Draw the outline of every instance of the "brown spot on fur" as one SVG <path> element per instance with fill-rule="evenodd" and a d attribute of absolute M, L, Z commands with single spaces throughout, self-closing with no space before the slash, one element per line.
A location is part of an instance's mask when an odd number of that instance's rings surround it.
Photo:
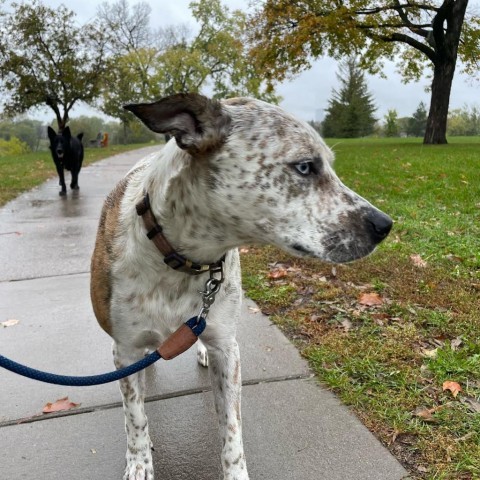
<path fill-rule="evenodd" d="M 114 259 L 114 244 L 118 226 L 118 219 L 120 211 L 120 206 L 132 171 L 129 176 L 127 176 L 120 181 L 108 196 L 104 204 L 101 215 L 98 228 L 95 247 L 91 262 L 91 273 L 90 292 L 93 309 L 98 322 L 104 331 L 111 334 L 110 312 L 111 288 L 111 269 Z"/>
<path fill-rule="evenodd" d="M 240 363 L 237 359 L 235 366 L 233 381 L 235 385 L 239 383 L 240 373 Z"/>
<path fill-rule="evenodd" d="M 243 97 L 235 97 L 237 98 L 232 98 L 225 100 L 224 101 L 225 104 L 235 106 L 242 106 L 246 105 L 252 101 L 251 99 Z"/>

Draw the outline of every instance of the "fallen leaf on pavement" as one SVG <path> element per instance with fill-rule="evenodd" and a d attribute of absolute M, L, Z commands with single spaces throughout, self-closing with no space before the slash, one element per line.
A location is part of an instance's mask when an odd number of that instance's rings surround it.
<path fill-rule="evenodd" d="M 57 400 L 53 403 L 47 403 L 44 407 L 42 411 L 44 413 L 50 413 L 69 410 L 77 407 L 80 405 L 70 401 L 68 397 L 66 397 Z"/>
<path fill-rule="evenodd" d="M 422 257 L 418 254 L 412 254 L 414 255 L 410 255 L 410 260 L 411 258 L 413 265 L 420 268 L 424 268 L 427 266 L 427 262 L 421 258 Z"/>
<path fill-rule="evenodd" d="M 359 298 L 358 303 L 362 304 L 360 305 L 371 306 L 381 305 L 383 304 L 383 300 L 382 299 L 378 293 L 363 293 Z"/>
<path fill-rule="evenodd" d="M 7 327 L 13 326 L 18 324 L 19 322 L 19 320 L 14 319 L 10 319 L 0 323 L 1 326 L 6 328 Z"/>
<path fill-rule="evenodd" d="M 260 312 L 260 308 L 256 307 L 248 307 L 249 311 L 251 311 L 253 313 L 258 313 Z"/>
<path fill-rule="evenodd" d="M 461 386 L 456 382 L 452 381 L 444 381 L 442 387 L 444 392 L 446 390 L 452 391 L 451 392 L 455 399 L 456 398 L 459 392 L 463 391 L 462 390 Z"/>

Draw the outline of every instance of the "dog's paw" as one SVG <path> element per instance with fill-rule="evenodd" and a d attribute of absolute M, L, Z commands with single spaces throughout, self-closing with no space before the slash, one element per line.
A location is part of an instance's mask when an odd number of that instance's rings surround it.
<path fill-rule="evenodd" d="M 248 471 L 244 470 L 236 473 L 228 473 L 224 474 L 224 480 L 249 480 L 249 478 Z"/>
<path fill-rule="evenodd" d="M 60 196 L 66 196 L 67 193 L 66 190 L 61 190 L 59 193 Z"/>
<path fill-rule="evenodd" d="M 154 475 L 152 461 L 150 456 L 147 458 L 130 458 L 127 462 L 127 464 L 124 475 L 123 480 L 154 480 Z"/>
<path fill-rule="evenodd" d="M 200 342 L 202 341 L 198 341 L 197 344 L 197 360 L 200 365 L 204 367 L 208 367 L 208 355 L 206 347 Z"/>
<path fill-rule="evenodd" d="M 75 185 L 72 184 L 70 185 L 72 190 L 79 190 L 80 187 L 77 185 L 79 184 Z"/>

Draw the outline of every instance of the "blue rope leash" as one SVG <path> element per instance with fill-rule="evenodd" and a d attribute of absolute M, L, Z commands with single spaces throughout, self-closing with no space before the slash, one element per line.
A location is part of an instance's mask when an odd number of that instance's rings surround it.
<path fill-rule="evenodd" d="M 107 383 L 120 379 L 133 374 L 147 367 L 162 357 L 156 350 L 139 361 L 127 367 L 118 370 L 103 374 L 88 376 L 74 376 L 60 375 L 42 371 L 31 368 L 18 363 L 5 357 L 0 355 L 0 366 L 17 374 L 46 383 L 68 386 L 89 386 Z"/>
<path fill-rule="evenodd" d="M 133 374 L 151 365 L 162 357 L 158 351 L 154 351 L 142 359 L 131 365 L 108 373 L 90 376 L 75 376 L 59 375 L 34 369 L 15 362 L 12 360 L 0 355 L 0 366 L 12 372 L 41 382 L 67 386 L 92 386 L 112 382 Z M 197 337 L 202 333 L 206 326 L 205 318 L 193 317 L 185 323 Z"/>

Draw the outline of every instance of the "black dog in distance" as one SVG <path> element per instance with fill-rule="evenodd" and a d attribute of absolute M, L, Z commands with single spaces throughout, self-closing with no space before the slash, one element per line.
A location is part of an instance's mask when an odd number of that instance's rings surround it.
<path fill-rule="evenodd" d="M 78 180 L 78 176 L 83 162 L 84 152 L 82 141 L 83 133 L 78 134 L 75 138 L 71 135 L 70 128 L 67 126 L 62 133 L 57 133 L 50 127 L 48 127 L 48 135 L 50 142 L 50 147 L 52 155 L 59 177 L 59 184 L 61 188 L 59 195 L 63 196 L 67 194 L 64 175 L 64 169 L 71 171 L 71 189 L 75 190 L 79 190 Z"/>

